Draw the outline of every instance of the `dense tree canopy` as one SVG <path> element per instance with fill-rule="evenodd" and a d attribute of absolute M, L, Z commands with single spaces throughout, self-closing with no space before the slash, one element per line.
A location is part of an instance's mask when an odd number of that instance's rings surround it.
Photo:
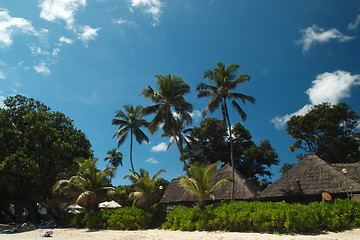
<path fill-rule="evenodd" d="M 258 183 L 262 180 L 266 182 L 269 180 L 265 179 L 261 177 L 272 177 L 268 167 L 274 164 L 279 164 L 278 155 L 271 145 L 269 141 L 265 140 L 258 145 L 253 142 L 250 132 L 239 123 L 233 125 L 234 161 L 235 168 L 248 178 Z M 220 120 L 212 118 L 206 118 L 201 122 L 199 127 L 194 127 L 187 138 L 189 143 L 185 148 L 184 151 L 185 158 L 191 163 L 196 162 L 201 162 L 207 164 L 211 164 L 220 161 L 223 163 L 230 163 L 229 151 L 230 151 L 227 129 Z"/>
<path fill-rule="evenodd" d="M 297 141 L 289 147 L 290 150 L 301 149 L 307 154 L 313 153 L 328 162 L 355 162 L 360 160 L 360 132 L 356 129 L 358 125 L 360 117 L 345 103 L 340 103 L 332 106 L 330 103 L 322 103 L 313 107 L 308 113 L 303 116 L 293 116 L 287 123 L 287 133 Z"/>
<path fill-rule="evenodd" d="M 72 169 L 74 165 L 74 159 L 78 157 L 88 158 L 92 156 L 91 145 L 85 134 L 75 128 L 73 121 L 62 113 L 51 111 L 51 109 L 42 103 L 31 98 L 19 95 L 8 98 L 4 102 L 4 108 L 0 108 L 0 206 L 9 206 L 10 202 L 18 209 L 26 207 L 30 213 L 36 213 L 36 203 L 45 203 L 47 199 L 51 196 L 52 188 L 57 179 L 58 174 L 63 172 L 67 169 Z"/>

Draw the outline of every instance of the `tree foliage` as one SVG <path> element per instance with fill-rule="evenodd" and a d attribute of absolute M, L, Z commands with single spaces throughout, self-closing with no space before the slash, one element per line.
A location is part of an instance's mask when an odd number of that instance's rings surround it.
<path fill-rule="evenodd" d="M 156 74 L 158 91 L 155 90 L 149 86 L 143 90 L 141 95 L 144 95 L 145 98 L 149 98 L 155 105 L 148 106 L 143 109 L 143 115 L 156 114 L 148 127 L 149 131 L 153 134 L 161 127 L 165 136 L 173 136 L 181 156 L 180 160 L 184 163 L 184 169 L 188 172 L 188 168 L 183 157 L 183 147 L 178 138 L 178 132 L 180 128 L 178 118 L 185 122 L 185 125 L 192 123 L 191 113 L 193 109 L 193 105 L 185 100 L 184 95 L 190 92 L 190 86 L 179 76 L 175 75 L 171 76 L 170 73 L 164 76 Z"/>
<path fill-rule="evenodd" d="M 257 145 L 255 144 L 249 131 L 239 123 L 236 123 L 233 127 L 234 158 L 235 162 L 234 165 L 236 170 L 240 171 L 243 175 L 257 183 L 258 183 L 262 180 L 267 182 L 267 179 L 261 179 L 264 177 L 271 177 L 272 175 L 269 169 L 273 165 L 277 165 L 279 161 L 278 159 L 278 155 L 268 140 L 264 140 Z M 194 127 L 188 136 L 189 142 L 185 148 L 184 151 L 185 158 L 191 163 L 196 162 L 201 162 L 207 164 L 212 164 L 220 160 L 223 164 L 230 163 L 229 148 L 229 140 L 226 128 L 219 119 L 207 118 L 201 122 L 199 127 Z"/>
<path fill-rule="evenodd" d="M 98 203 L 104 200 L 108 196 L 115 193 L 115 189 L 111 185 L 111 179 L 114 175 L 116 168 L 106 168 L 100 171 L 97 167 L 97 159 L 94 160 L 90 159 L 78 159 L 79 169 L 77 174 L 73 176 L 68 179 L 64 179 L 60 180 L 54 185 L 53 189 L 53 193 L 58 196 L 67 198 L 69 201 L 69 203 L 75 203 L 80 205 L 86 209 L 90 210 L 94 210 L 98 208 Z"/>
<path fill-rule="evenodd" d="M 123 161 L 123 154 L 115 148 L 112 149 L 107 152 L 107 155 L 109 156 L 105 157 L 104 161 L 108 161 L 106 167 L 112 166 L 112 167 L 116 168 L 120 165 L 123 166 L 122 159 Z"/>
<path fill-rule="evenodd" d="M 150 176 L 149 172 L 141 168 L 139 172 L 130 170 L 132 173 L 126 175 L 124 178 L 129 178 L 132 182 L 133 189 L 134 191 L 129 194 L 129 199 L 133 200 L 136 205 L 146 208 L 151 208 L 156 202 L 160 200 L 159 197 L 160 194 L 163 194 L 166 187 L 159 184 L 166 183 L 162 179 L 157 177 L 163 172 L 167 172 L 163 169 L 160 170 L 151 177 Z"/>
<path fill-rule="evenodd" d="M 198 162 L 194 162 L 190 167 L 190 177 L 184 176 L 181 177 L 181 181 L 184 186 L 195 195 L 198 200 L 198 205 L 200 208 L 204 207 L 204 202 L 207 197 L 211 197 L 215 190 L 221 186 L 224 183 L 233 179 L 229 178 L 225 178 L 218 181 L 213 185 L 211 185 L 211 181 L 220 162 L 216 162 L 210 165 L 206 165 Z"/>
<path fill-rule="evenodd" d="M 358 126 L 360 117 L 345 103 L 341 103 L 334 105 L 327 103 L 322 103 L 313 107 L 308 113 L 303 116 L 293 116 L 287 123 L 287 133 L 297 141 L 289 147 L 290 152 L 296 149 L 302 149 L 308 154 L 312 153 L 315 154 L 324 160 L 331 163 L 340 162 L 355 162 L 360 160 L 360 134 L 356 128 Z"/>
<path fill-rule="evenodd" d="M 234 92 L 239 85 L 251 79 L 248 75 L 241 74 L 236 77 L 236 73 L 240 67 L 238 64 L 232 64 L 225 68 L 225 64 L 218 62 L 216 67 L 212 70 L 208 70 L 203 74 L 203 78 L 207 79 L 210 84 L 206 84 L 201 82 L 196 88 L 198 91 L 198 97 L 211 97 L 209 102 L 203 113 L 204 117 L 208 111 L 213 112 L 221 106 L 222 115 L 224 124 L 226 121 L 228 125 L 229 136 L 230 142 L 230 158 L 232 169 L 232 178 L 234 178 L 234 166 L 233 145 L 231 124 L 229 115 L 228 111 L 227 102 L 231 100 L 231 103 L 235 110 L 240 114 L 241 118 L 245 121 L 247 117 L 246 114 L 237 102 L 236 100 L 241 100 L 244 104 L 247 102 L 255 103 L 255 99 L 253 97 L 240 93 Z M 231 200 L 234 196 L 234 182 L 232 185 L 232 189 Z"/>
<path fill-rule="evenodd" d="M 0 108 L 0 187 L 1 201 L 0 206 L 9 206 L 10 203 L 14 204 L 18 209 L 27 208 L 31 216 L 35 216 L 37 212 L 36 203 L 45 203 L 47 199 L 51 196 L 52 188 L 59 174 L 67 170 L 68 171 L 74 167 L 74 158 L 81 157 L 88 158 L 92 156 L 91 145 L 85 134 L 75 128 L 72 120 L 60 112 L 51 111 L 51 109 L 42 103 L 33 99 L 20 95 L 9 97 L 4 101 L 4 108 Z"/>
<path fill-rule="evenodd" d="M 115 113 L 115 117 L 112 121 L 112 125 L 120 125 L 117 131 L 113 137 L 118 137 L 118 147 L 123 144 L 128 135 L 130 135 L 130 161 L 133 172 L 134 168 L 132 159 L 132 155 L 133 135 L 134 135 L 136 140 L 140 145 L 144 141 L 148 143 L 149 140 L 145 133 L 141 129 L 141 127 L 147 127 L 149 123 L 146 120 L 142 119 L 141 111 L 144 109 L 141 106 L 133 107 L 133 105 L 124 105 L 125 112 L 119 110 Z"/>

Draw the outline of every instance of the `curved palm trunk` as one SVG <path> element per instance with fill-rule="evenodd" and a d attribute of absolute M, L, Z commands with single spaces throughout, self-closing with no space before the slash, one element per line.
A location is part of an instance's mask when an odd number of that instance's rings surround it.
<path fill-rule="evenodd" d="M 228 124 L 229 131 L 230 147 L 230 157 L 232 169 L 231 179 L 234 181 L 232 181 L 231 196 L 231 200 L 234 200 L 235 185 L 234 176 L 234 167 L 233 150 L 233 141 L 232 136 L 231 125 L 228 112 L 227 106 L 225 98 L 224 99 L 224 106 L 225 114 Z"/>
<path fill-rule="evenodd" d="M 176 134 L 174 130 L 172 130 L 173 136 L 175 139 L 175 141 L 176 143 L 181 156 L 181 161 L 183 162 L 185 171 L 186 171 L 188 177 L 190 177 L 190 173 L 187 165 L 184 158 L 183 153 L 183 149 L 178 140 L 176 136 Z"/>
<path fill-rule="evenodd" d="M 131 130 L 131 135 L 130 133 L 131 138 L 130 136 L 131 140 L 130 145 L 130 161 L 133 172 L 134 170 L 135 172 L 132 159 L 132 151 L 133 139 L 132 128 Z"/>

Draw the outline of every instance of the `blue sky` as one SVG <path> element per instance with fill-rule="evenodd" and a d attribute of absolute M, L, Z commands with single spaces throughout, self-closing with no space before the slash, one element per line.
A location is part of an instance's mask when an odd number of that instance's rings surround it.
<path fill-rule="evenodd" d="M 272 168 L 274 182 L 279 176 L 279 168 L 285 163 L 297 162 L 295 157 L 299 152 L 290 153 L 287 149 L 294 141 L 285 132 L 287 119 L 293 114 L 304 114 L 312 105 L 327 101 L 334 103 L 344 101 L 360 114 L 360 1 L 297 1 L 173 0 L 169 1 L 149 0 L 0 0 L 0 100 L 15 94 L 22 94 L 39 100 L 57 111 L 61 111 L 74 120 L 75 126 L 87 135 L 92 144 L 95 156 L 100 158 L 99 167 L 103 169 L 106 152 L 116 146 L 116 139 L 112 138 L 117 128 L 111 124 L 114 112 L 126 104 L 145 105 L 152 104 L 139 93 L 148 85 L 155 87 L 155 74 L 179 74 L 191 87 L 191 92 L 185 98 L 194 105 L 194 125 L 198 126 L 201 120 L 201 114 L 209 99 L 197 99 L 195 87 L 202 79 L 203 71 L 214 68 L 218 60 L 227 64 L 240 63 L 240 73 L 249 74 L 252 79 L 239 87 L 238 92 L 253 96 L 256 100 L 255 104 L 242 105 L 249 118 L 244 124 L 256 142 L 268 139 L 279 154 L 280 165 Z M 169 140 L 160 136 L 160 131 L 152 136 L 147 132 L 150 139 L 150 144 L 134 144 L 133 160 L 136 169 L 145 168 L 152 174 L 162 168 L 168 171 L 160 176 L 169 180 L 183 173 L 178 151 L 174 145 L 166 152 Z M 128 184 L 123 179 L 129 168 L 129 140 L 119 148 L 124 155 L 124 166 L 119 168 L 113 184 Z M 231 110 L 230 115 L 233 123 L 241 121 L 240 116 Z M 210 117 L 219 117 L 221 112 L 216 112 Z"/>

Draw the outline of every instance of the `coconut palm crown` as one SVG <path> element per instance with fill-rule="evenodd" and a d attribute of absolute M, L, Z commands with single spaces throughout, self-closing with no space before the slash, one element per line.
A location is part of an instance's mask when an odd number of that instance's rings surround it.
<path fill-rule="evenodd" d="M 134 192 L 130 193 L 129 198 L 131 200 L 133 200 L 136 205 L 145 207 L 146 208 L 151 208 L 154 203 L 155 195 L 157 191 L 159 179 L 158 176 L 163 172 L 167 172 L 163 169 L 160 170 L 151 177 L 147 171 L 143 169 L 140 169 L 139 173 L 135 171 L 130 170 L 132 173 L 126 175 L 124 178 L 129 178 L 132 182 L 133 186 L 135 190 Z"/>
<path fill-rule="evenodd" d="M 120 125 L 117 131 L 113 137 L 119 137 L 118 142 L 118 147 L 123 144 L 129 133 L 130 136 L 130 161 L 133 172 L 134 168 L 132 159 L 132 155 L 133 135 L 135 136 L 137 142 L 140 144 L 144 141 L 148 143 L 149 140 L 145 133 L 139 128 L 143 127 L 147 127 L 149 123 L 146 120 L 142 119 L 141 111 L 144 109 L 140 106 L 138 106 L 134 109 L 133 105 L 124 105 L 125 112 L 119 110 L 115 113 L 114 118 L 112 121 L 112 125 Z"/>
<path fill-rule="evenodd" d="M 177 118 L 184 120 L 188 124 L 192 124 L 192 119 L 190 114 L 193 110 L 193 105 L 185 101 L 184 95 L 190 92 L 190 86 L 184 82 L 182 78 L 176 75 L 171 76 L 170 73 L 164 76 L 160 75 L 156 75 L 158 90 L 155 90 L 149 86 L 142 91 L 141 95 L 151 100 L 154 104 L 154 105 L 143 108 L 143 115 L 155 114 L 155 116 L 148 126 L 149 131 L 153 134 L 161 127 L 165 135 L 174 137 L 181 156 L 181 161 L 183 161 L 185 170 L 188 171 L 186 163 L 183 157 L 182 147 L 176 136 L 177 136 L 176 128 L 177 124 Z"/>
<path fill-rule="evenodd" d="M 213 185 L 211 181 L 217 168 L 221 162 L 217 162 L 210 165 L 205 165 L 201 163 L 196 162 L 190 165 L 190 177 L 185 176 L 181 176 L 181 181 L 183 185 L 197 197 L 199 207 L 204 207 L 204 200 L 209 197 L 211 197 L 215 190 L 221 186 L 224 183 L 233 179 L 229 178 L 225 178 L 220 180 Z"/>
<path fill-rule="evenodd" d="M 120 165 L 123 166 L 122 159 L 123 161 L 123 154 L 115 148 L 112 149 L 107 152 L 107 153 L 108 156 L 103 160 L 108 161 L 107 166 L 106 164 L 107 169 L 110 165 L 115 168 L 116 168 Z"/>
<path fill-rule="evenodd" d="M 203 74 L 203 78 L 207 79 L 210 84 L 200 83 L 196 88 L 198 91 L 197 98 L 206 97 L 211 97 L 211 98 L 207 106 L 203 112 L 204 117 L 208 111 L 213 112 L 221 106 L 222 114 L 223 118 L 228 124 L 230 143 L 230 155 L 232 170 L 232 180 L 234 177 L 234 170 L 233 147 L 232 135 L 231 128 L 231 124 L 229 116 L 227 104 L 227 100 L 231 100 L 231 104 L 240 115 L 243 121 L 245 121 L 247 117 L 246 114 L 237 102 L 236 100 L 241 100 L 245 104 L 248 100 L 248 102 L 255 103 L 255 99 L 252 97 L 244 94 L 232 92 L 237 88 L 238 85 L 250 80 L 250 76 L 242 74 L 236 76 L 236 73 L 240 67 L 238 64 L 231 64 L 226 68 L 224 63 L 218 62 L 216 67 L 212 70 L 208 70 Z M 231 196 L 233 200 L 234 192 L 234 182 L 232 185 L 232 192 Z"/>
<path fill-rule="evenodd" d="M 78 174 L 74 176 L 67 180 L 61 180 L 56 183 L 53 188 L 53 193 L 61 197 L 65 197 L 69 199 L 70 203 L 74 203 L 79 204 L 86 209 L 97 209 L 98 203 L 105 199 L 106 196 L 109 196 L 115 192 L 115 189 L 111 185 L 111 179 L 114 175 L 116 168 L 107 168 L 101 171 L 96 167 L 97 159 L 93 160 L 89 159 L 78 159 L 79 167 Z"/>

